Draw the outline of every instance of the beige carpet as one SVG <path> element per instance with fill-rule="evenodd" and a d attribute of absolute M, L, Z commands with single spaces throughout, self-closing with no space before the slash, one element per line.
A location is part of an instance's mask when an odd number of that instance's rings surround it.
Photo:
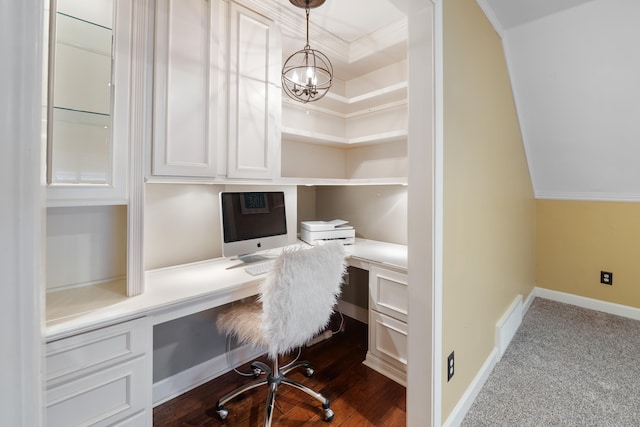
<path fill-rule="evenodd" d="M 514 338 L 482 389 L 463 421 L 462 426 L 620 426 L 625 427 L 640 426 L 640 322 L 616 316 L 538 298 L 531 306 Z"/>

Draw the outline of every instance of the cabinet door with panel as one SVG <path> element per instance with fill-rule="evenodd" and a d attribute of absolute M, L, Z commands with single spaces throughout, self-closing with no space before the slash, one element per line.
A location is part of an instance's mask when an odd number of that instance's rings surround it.
<path fill-rule="evenodd" d="M 151 352 L 151 326 L 146 317 L 64 338 L 47 343 L 46 364 L 47 402 L 46 406 L 47 426 L 92 425 L 96 426 L 121 425 L 151 425 L 151 370 L 150 366 Z"/>
<path fill-rule="evenodd" d="M 408 335 L 407 330 L 408 299 L 407 284 L 407 273 L 372 265 L 369 271 L 369 347 L 366 358 L 365 364 L 402 384 L 406 386 L 407 344 Z"/>
<path fill-rule="evenodd" d="M 49 33 L 49 51 L 47 129 L 47 206 L 61 206 L 127 204 L 127 175 L 128 165 L 130 69 L 132 52 L 132 2 L 121 0 L 94 0 L 88 1 L 52 0 Z"/>
<path fill-rule="evenodd" d="M 221 88 L 222 64 L 220 47 L 223 30 L 221 8 L 223 2 L 215 0 L 157 0 L 155 15 L 155 51 L 154 74 L 153 138 L 151 174 L 155 176 L 206 177 L 212 178 L 216 176 L 217 144 L 221 120 L 217 117 L 220 111 L 219 104 L 224 102 L 224 92 Z"/>
<path fill-rule="evenodd" d="M 273 21 L 238 4 L 232 2 L 230 6 L 229 35 L 230 48 L 229 55 L 229 125 L 227 177 L 232 178 L 269 179 L 280 176 L 280 133 L 281 111 L 281 78 L 282 46 L 279 29 Z"/>

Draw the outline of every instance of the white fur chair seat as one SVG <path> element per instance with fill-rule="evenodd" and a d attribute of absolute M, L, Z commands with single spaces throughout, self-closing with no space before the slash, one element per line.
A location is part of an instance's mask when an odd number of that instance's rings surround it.
<path fill-rule="evenodd" d="M 303 345 L 327 326 L 341 288 L 342 280 L 346 267 L 344 247 L 339 243 L 330 243 L 308 249 L 285 250 L 275 261 L 272 269 L 267 275 L 261 287 L 258 300 L 234 305 L 217 316 L 217 326 L 219 331 L 235 337 L 240 343 L 247 343 L 264 347 L 268 356 L 273 362 L 273 369 L 260 362 L 253 362 L 254 371 L 267 372 L 267 378 L 255 380 L 226 395 L 217 402 L 216 411 L 223 420 L 229 412 L 223 405 L 245 391 L 263 384 L 269 385 L 270 389 L 265 412 L 265 426 L 270 426 L 275 395 L 279 384 L 288 384 L 305 392 L 322 402 L 325 422 L 333 419 L 333 412 L 329 407 L 329 400 L 322 395 L 297 382 L 284 377 L 286 373 L 299 366 L 306 368 L 308 375 L 313 375 L 313 370 L 307 361 L 299 361 L 282 370 L 278 366 L 278 356 L 285 354 Z"/>

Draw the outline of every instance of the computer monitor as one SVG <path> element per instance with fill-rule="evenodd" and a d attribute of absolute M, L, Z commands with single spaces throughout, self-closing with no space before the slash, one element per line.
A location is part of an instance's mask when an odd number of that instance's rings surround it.
<path fill-rule="evenodd" d="M 252 262 L 261 259 L 255 252 L 284 246 L 288 244 L 287 227 L 284 192 L 277 191 L 269 192 L 220 192 L 220 200 L 222 235 L 222 252 L 225 257 L 237 256 L 241 261 Z"/>

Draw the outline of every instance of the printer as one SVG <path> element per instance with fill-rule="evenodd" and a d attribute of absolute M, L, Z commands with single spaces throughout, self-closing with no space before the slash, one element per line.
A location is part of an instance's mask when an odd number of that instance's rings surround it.
<path fill-rule="evenodd" d="M 300 224 L 301 236 L 301 240 L 311 245 L 317 245 L 327 241 L 339 241 L 345 244 L 353 244 L 355 241 L 355 230 L 352 225 L 347 225 L 348 221 L 338 219 L 330 221 L 302 221 Z"/>

